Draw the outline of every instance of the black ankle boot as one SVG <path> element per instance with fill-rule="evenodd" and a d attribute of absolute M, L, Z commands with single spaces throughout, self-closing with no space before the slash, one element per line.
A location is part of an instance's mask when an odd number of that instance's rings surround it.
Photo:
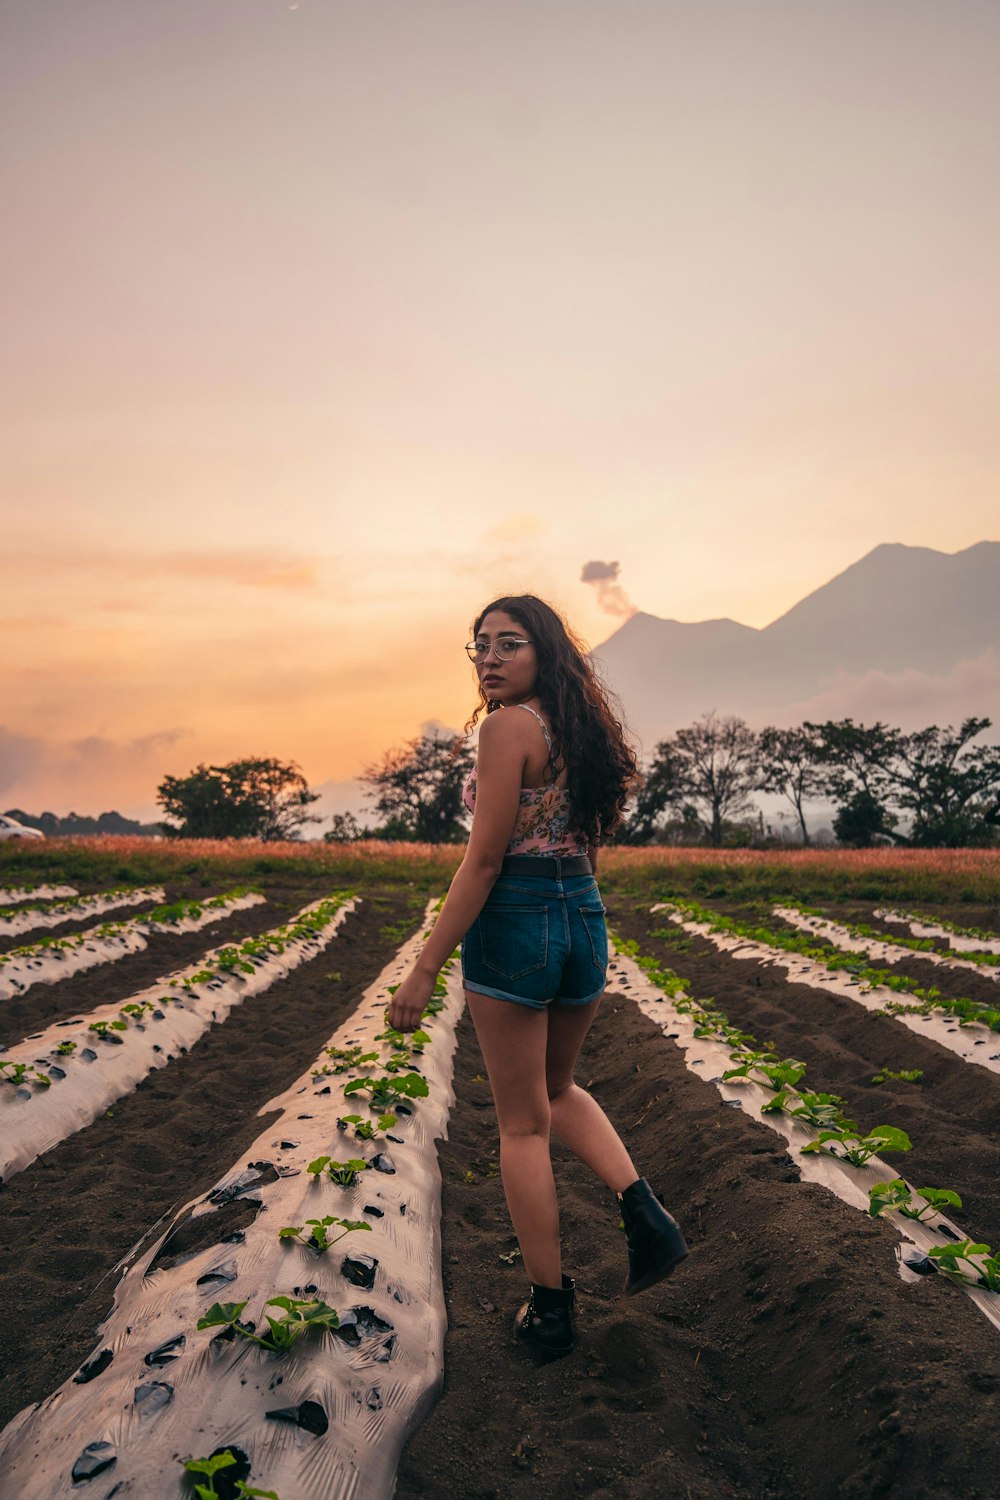
<path fill-rule="evenodd" d="M 574 1345 L 573 1320 L 575 1282 L 563 1273 L 561 1289 L 532 1285 L 530 1299 L 520 1308 L 514 1323 L 514 1333 L 517 1339 L 548 1359 L 560 1357 L 570 1353 Z"/>
<path fill-rule="evenodd" d="M 652 1286 L 667 1277 L 688 1255 L 689 1251 L 678 1223 L 665 1209 L 645 1178 L 641 1178 L 619 1195 L 626 1232 L 629 1258 L 629 1271 L 624 1288 L 625 1293 L 633 1294 Z"/>

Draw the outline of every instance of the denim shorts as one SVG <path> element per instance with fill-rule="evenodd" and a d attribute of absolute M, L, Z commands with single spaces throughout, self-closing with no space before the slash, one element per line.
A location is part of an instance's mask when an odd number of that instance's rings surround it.
<path fill-rule="evenodd" d="M 608 943 L 605 912 L 596 880 L 591 874 L 557 878 L 517 874 L 498 877 L 480 914 L 461 941 L 462 977 L 468 990 L 542 1010 L 550 1004 L 583 1005 L 594 1001 L 605 989 L 608 958 Z"/>

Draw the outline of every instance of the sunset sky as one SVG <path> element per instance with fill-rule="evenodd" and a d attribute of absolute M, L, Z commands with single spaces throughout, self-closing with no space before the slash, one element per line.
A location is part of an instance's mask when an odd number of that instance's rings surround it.
<path fill-rule="evenodd" d="M 0 16 L 3 284 L 0 807 L 154 816 L 156 783 L 198 763 L 258 754 L 298 760 L 313 786 L 351 781 L 363 764 L 433 721 L 458 727 L 471 710 L 473 673 L 461 651 L 473 613 L 495 592 L 534 590 L 561 606 L 591 645 L 615 631 L 629 607 L 684 621 L 725 616 L 760 627 L 883 541 L 955 551 L 998 534 L 1000 347 L 1000 6 L 993 0 L 117 0 L 5 0 Z M 604 601 L 580 572 L 590 560 L 620 563 L 620 593 Z"/>

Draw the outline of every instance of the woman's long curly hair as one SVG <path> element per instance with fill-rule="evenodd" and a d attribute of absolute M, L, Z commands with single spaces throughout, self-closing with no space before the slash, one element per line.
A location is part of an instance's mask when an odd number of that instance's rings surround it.
<path fill-rule="evenodd" d="M 566 764 L 571 826 L 580 829 L 594 843 L 613 832 L 621 821 L 630 788 L 638 779 L 636 758 L 625 737 L 618 704 L 597 677 L 584 646 L 553 607 L 536 596 L 529 594 L 496 598 L 479 613 L 472 627 L 473 640 L 488 613 L 501 610 L 513 618 L 533 639 L 538 663 L 536 692 L 550 720 L 553 743 L 547 774 L 553 781 L 557 774 L 555 765 L 560 759 Z M 500 706 L 488 697 L 480 685 L 480 701 L 465 727 L 467 736 L 473 730 L 484 707 L 488 713 Z"/>

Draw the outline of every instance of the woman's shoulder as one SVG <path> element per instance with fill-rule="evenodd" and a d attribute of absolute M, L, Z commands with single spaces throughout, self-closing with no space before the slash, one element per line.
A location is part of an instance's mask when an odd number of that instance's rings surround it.
<path fill-rule="evenodd" d="M 501 709 L 488 715 L 480 727 L 479 742 L 481 748 L 485 744 L 502 747 L 506 745 L 526 745 L 538 731 L 537 723 L 528 715 Z"/>

